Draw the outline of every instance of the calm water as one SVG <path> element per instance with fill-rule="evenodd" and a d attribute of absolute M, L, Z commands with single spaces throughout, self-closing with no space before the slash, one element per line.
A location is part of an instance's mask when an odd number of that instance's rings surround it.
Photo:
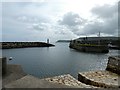
<path fill-rule="evenodd" d="M 8 58 L 11 57 L 13 57 L 13 60 L 9 61 L 8 62 L 8 63 L 15 64 L 20 64 L 23 68 L 26 73 L 39 77 L 39 78 L 50 77 L 63 74 L 70 74 L 76 78 L 77 78 L 78 71 L 79 72 L 83 71 L 98 70 L 102 70 L 106 68 L 106 65 L 108 60 L 107 58 L 111 55 L 117 55 L 118 53 L 118 51 L 116 50 L 110 50 L 110 52 L 106 54 L 95 54 L 79 52 L 75 50 L 69 48 L 69 43 L 58 43 L 54 44 L 56 45 L 55 47 L 51 47 L 47 48 L 48 47 L 40 48 L 29 48 L 11 49 L 7 49 L 3 50 L 2 54 Z"/>

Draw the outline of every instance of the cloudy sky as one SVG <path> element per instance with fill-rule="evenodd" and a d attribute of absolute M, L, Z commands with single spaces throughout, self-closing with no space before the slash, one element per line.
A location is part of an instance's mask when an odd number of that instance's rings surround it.
<path fill-rule="evenodd" d="M 117 36 L 118 34 L 118 7 L 118 0 L 31 0 L 24 2 L 21 0 L 17 1 L 13 0 L 10 2 L 12 0 L 9 0 L 2 2 L 2 10 L 0 7 L 0 11 L 2 11 L 2 15 L 0 19 L 1 20 L 2 18 L 2 21 L 0 25 L 1 28 L 2 26 L 2 36 L 3 36 L 2 40 L 5 41 L 45 41 L 48 37 L 52 43 L 53 42 L 60 39 L 72 39 L 84 36 L 97 36 L 99 31 L 100 33 L 101 31 L 101 36 Z"/>

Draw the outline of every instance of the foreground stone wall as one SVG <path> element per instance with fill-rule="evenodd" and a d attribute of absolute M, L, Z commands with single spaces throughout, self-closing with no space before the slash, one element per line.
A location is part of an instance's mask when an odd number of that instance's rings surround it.
<path fill-rule="evenodd" d="M 78 73 L 78 79 L 79 81 L 84 83 L 87 84 L 99 87 L 110 88 L 120 88 L 120 81 L 119 83 L 120 79 L 120 56 L 111 56 L 108 58 L 108 62 L 107 65 L 106 70 L 98 71 L 81 72 Z"/>
<path fill-rule="evenodd" d="M 81 82 L 86 84 L 95 86 L 103 88 L 119 88 L 119 83 L 118 82 L 120 78 L 120 76 L 119 75 L 105 70 L 106 71 L 95 71 L 83 72 L 79 72 L 78 75 L 78 80 Z"/>
<path fill-rule="evenodd" d="M 106 70 L 116 73 L 120 75 L 120 56 L 113 56 L 115 57 L 111 56 L 108 58 L 108 61 Z"/>

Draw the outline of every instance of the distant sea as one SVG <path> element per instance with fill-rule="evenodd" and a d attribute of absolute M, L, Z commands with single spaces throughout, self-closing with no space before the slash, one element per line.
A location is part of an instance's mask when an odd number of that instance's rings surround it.
<path fill-rule="evenodd" d="M 69 48 L 69 43 L 55 43 L 56 46 L 54 47 L 41 47 L 27 48 L 9 49 L 0 50 L 0 53 L 2 50 L 2 56 L 4 56 L 8 58 L 11 57 L 13 57 L 13 60 L 7 62 L 7 63 L 12 64 L 18 64 L 22 66 L 23 70 L 27 73 L 40 78 L 51 77 L 59 75 L 68 74 L 70 74 L 76 78 L 77 78 L 78 72 L 82 72 L 94 70 L 105 70 L 108 61 L 108 57 L 112 55 L 118 55 L 118 50 L 110 50 L 109 53 L 104 54 L 96 53 L 86 53 L 77 51 Z"/>

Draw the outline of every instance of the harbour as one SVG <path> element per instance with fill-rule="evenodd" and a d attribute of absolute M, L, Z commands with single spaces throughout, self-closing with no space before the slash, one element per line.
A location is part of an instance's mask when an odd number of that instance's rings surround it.
<path fill-rule="evenodd" d="M 13 2 L 10 0 L 3 0 L 0 5 L 1 6 L 0 10 L 2 13 L 1 18 L 1 22 L 0 29 L 1 27 L 0 40 L 0 89 L 5 90 L 11 90 L 24 89 L 22 90 L 31 89 L 31 90 L 38 89 L 53 89 L 51 88 L 59 89 L 57 88 L 63 89 L 67 88 L 69 89 L 73 89 L 77 88 L 82 89 L 90 89 L 94 90 L 101 89 L 116 90 L 120 89 L 120 65 L 119 67 L 120 59 L 120 49 L 119 20 L 119 9 L 120 3 L 116 0 L 91 0 L 93 1 L 85 0 L 32 0 L 23 2 L 22 0 L 18 2 Z"/>
<path fill-rule="evenodd" d="M 69 43 L 55 43 L 55 47 L 41 47 L 25 48 L 21 48 L 15 49 L 17 48 L 11 49 L 5 49 L 2 51 L 2 55 L 8 58 L 11 57 L 12 57 L 12 60 L 8 60 L 8 63 L 11 64 L 20 64 L 23 68 L 25 72 L 34 76 L 41 78 L 50 77 L 58 75 L 67 74 L 69 73 L 76 78 L 77 78 L 77 73 L 81 71 L 81 72 L 85 71 L 98 70 L 102 70 L 106 68 L 107 62 L 108 61 L 108 57 L 112 55 L 118 55 L 118 51 L 120 50 L 110 50 L 109 53 L 86 53 L 77 51 L 69 48 Z"/>

